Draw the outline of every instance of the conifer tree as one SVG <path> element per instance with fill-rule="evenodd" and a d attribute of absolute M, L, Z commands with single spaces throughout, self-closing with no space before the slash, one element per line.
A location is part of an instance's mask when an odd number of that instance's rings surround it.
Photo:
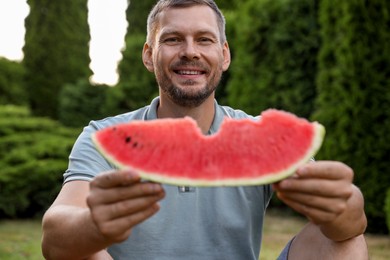
<path fill-rule="evenodd" d="M 317 1 L 295 0 L 276 1 L 272 0 L 248 0 L 241 5 L 237 12 L 235 21 L 236 31 L 235 36 L 230 45 L 234 46 L 234 50 L 228 85 L 228 99 L 230 105 L 244 110 L 252 114 L 257 115 L 263 110 L 271 107 L 290 111 L 305 117 L 309 117 L 313 110 L 313 106 L 316 93 L 315 81 L 316 67 L 316 58 L 319 46 L 317 19 Z"/>
<path fill-rule="evenodd" d="M 355 172 L 355 182 L 363 191 L 366 203 L 366 212 L 369 221 L 368 230 L 375 232 L 382 232 L 386 231 L 385 220 L 385 214 L 383 210 L 386 190 L 390 185 L 389 165 L 390 143 L 390 60 L 390 4 L 389 0 L 353 1 L 344 1 L 330 0 L 321 2 L 320 9 L 321 38 L 322 44 L 319 60 L 317 111 L 312 118 L 324 124 L 327 129 L 327 134 L 324 144 L 317 158 L 341 160 L 351 166 Z"/>
<path fill-rule="evenodd" d="M 48 116 L 54 118 L 58 118 L 58 113 L 59 93 L 64 84 L 76 82 L 79 78 L 88 78 L 91 74 L 89 67 L 90 60 L 89 55 L 89 43 L 90 39 L 88 22 L 87 21 L 87 0 L 62 1 L 42 0 L 27 0 L 30 7 L 30 12 L 25 21 L 26 30 L 23 62 L 26 69 L 26 84 L 29 94 L 29 103 L 34 114 Z"/>
<path fill-rule="evenodd" d="M 125 40 L 126 42 L 126 47 L 122 54 L 123 58 L 119 64 L 118 69 L 120 79 L 118 85 L 108 92 L 109 97 L 108 97 L 111 109 L 115 107 L 121 112 L 138 108 L 150 102 L 150 100 L 158 94 L 158 87 L 153 74 L 148 71 L 144 66 L 142 60 L 142 52 L 143 46 L 146 40 L 146 31 L 147 17 L 149 12 L 156 2 L 156 0 L 145 0 L 143 1 L 131 1 L 126 11 L 128 23 L 128 29 Z M 116 105 L 111 104 L 116 103 Z"/>

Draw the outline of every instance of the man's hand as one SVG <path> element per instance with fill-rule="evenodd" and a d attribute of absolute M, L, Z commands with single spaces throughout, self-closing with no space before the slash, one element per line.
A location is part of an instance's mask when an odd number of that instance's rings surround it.
<path fill-rule="evenodd" d="M 87 198 L 87 204 L 90 209 L 92 218 L 98 230 L 106 239 L 109 243 L 115 243 L 124 241 L 130 234 L 133 227 L 155 214 L 159 209 L 158 201 L 165 197 L 165 192 L 160 184 L 145 182 L 141 182 L 140 178 L 135 172 L 128 171 L 116 171 L 104 173 L 97 176 L 90 184 L 90 192 Z"/>
<path fill-rule="evenodd" d="M 329 161 L 320 161 L 318 162 L 309 163 L 302 167 L 291 177 L 273 185 L 278 197 L 291 208 L 304 215 L 313 223 L 319 226 L 324 234 L 333 240 L 344 240 L 362 233 L 365 229 L 366 223 L 363 206 L 363 199 L 361 193 L 352 183 L 354 173 L 351 168 L 344 164 L 339 162 Z"/>

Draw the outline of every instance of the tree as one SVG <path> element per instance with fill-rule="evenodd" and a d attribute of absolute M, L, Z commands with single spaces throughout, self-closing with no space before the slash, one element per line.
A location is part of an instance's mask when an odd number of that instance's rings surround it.
<path fill-rule="evenodd" d="M 127 20 L 129 25 L 128 30 L 127 36 L 129 36 L 136 33 L 145 34 L 146 37 L 146 31 L 147 19 L 148 15 L 152 8 L 156 3 L 158 1 L 154 0 L 144 0 L 142 1 L 131 1 L 126 11 Z"/>
<path fill-rule="evenodd" d="M 25 21 L 26 30 L 23 63 L 26 69 L 26 83 L 29 93 L 29 103 L 34 114 L 48 116 L 54 118 L 58 118 L 58 111 L 57 107 L 59 94 L 61 89 L 65 83 L 71 83 L 75 82 L 80 78 L 88 78 L 91 74 L 89 67 L 90 60 L 89 55 L 89 42 L 90 38 L 87 17 L 87 0 L 63 1 L 39 0 L 27 0 L 30 7 L 30 12 Z"/>
<path fill-rule="evenodd" d="M 316 61 L 319 45 L 317 18 L 317 8 L 316 1 L 296 0 L 248 0 L 242 4 L 235 18 L 240 21 L 235 23 L 237 33 L 231 44 L 235 49 L 230 74 L 230 79 L 228 85 L 229 104 L 256 115 L 265 109 L 270 107 L 287 110 L 308 118 L 313 110 L 316 93 L 315 78 L 317 65 Z"/>
<path fill-rule="evenodd" d="M 123 54 L 123 58 L 118 67 L 118 70 L 120 78 L 118 85 L 109 91 L 108 96 L 108 105 L 107 109 L 113 112 L 115 111 L 122 112 L 135 109 L 145 105 L 147 103 L 155 96 L 158 94 L 158 88 L 153 74 L 151 73 L 144 67 L 142 59 L 142 52 L 143 46 L 146 40 L 146 23 L 149 12 L 155 3 L 155 0 L 149 0 L 145 1 L 132 1 L 126 12 L 129 25 L 125 40 L 126 42 L 126 47 L 122 54 Z"/>
<path fill-rule="evenodd" d="M 12 61 L 2 58 L 0 58 L 0 104 L 6 104 L 25 105 L 27 102 L 27 94 L 23 83 L 24 72 L 25 72 L 24 68 L 20 63 Z"/>
<path fill-rule="evenodd" d="M 389 165 L 390 143 L 390 44 L 390 33 L 388 29 L 390 24 L 390 2 L 386 0 L 358 1 L 342 1 L 330 0 L 320 2 L 320 19 L 322 46 L 319 57 L 318 89 L 317 110 L 312 118 L 324 124 L 327 129 L 327 138 L 317 158 L 338 160 L 349 164 L 355 171 L 355 181 L 364 193 L 366 204 L 366 212 L 369 222 L 368 231 L 377 232 L 384 232 L 386 228 L 383 208 L 386 190 L 390 185 Z"/>

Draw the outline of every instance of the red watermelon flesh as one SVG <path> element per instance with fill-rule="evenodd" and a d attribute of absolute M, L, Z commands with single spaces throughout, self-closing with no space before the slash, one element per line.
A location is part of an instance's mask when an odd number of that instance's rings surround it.
<path fill-rule="evenodd" d="M 169 184 L 191 186 L 230 186 L 266 184 L 278 181 L 292 175 L 298 167 L 310 160 L 321 146 L 325 131 L 324 127 L 316 122 L 311 123 L 290 113 L 273 109 L 262 112 L 260 120 L 225 118 L 220 129 L 216 134 L 207 136 L 202 134 L 195 121 L 188 117 L 177 119 L 160 119 L 149 121 L 133 121 L 129 123 L 116 125 L 99 131 L 93 134 L 92 138 L 99 151 L 110 161 L 120 168 L 130 168 L 136 170 L 143 179 Z"/>

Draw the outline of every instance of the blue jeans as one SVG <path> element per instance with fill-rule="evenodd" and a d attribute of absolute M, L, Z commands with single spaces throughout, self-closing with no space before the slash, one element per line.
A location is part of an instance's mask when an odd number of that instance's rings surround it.
<path fill-rule="evenodd" d="M 292 241 L 294 240 L 292 238 L 287 244 L 277 259 L 278 260 L 286 260 L 288 259 L 288 255 Z"/>

